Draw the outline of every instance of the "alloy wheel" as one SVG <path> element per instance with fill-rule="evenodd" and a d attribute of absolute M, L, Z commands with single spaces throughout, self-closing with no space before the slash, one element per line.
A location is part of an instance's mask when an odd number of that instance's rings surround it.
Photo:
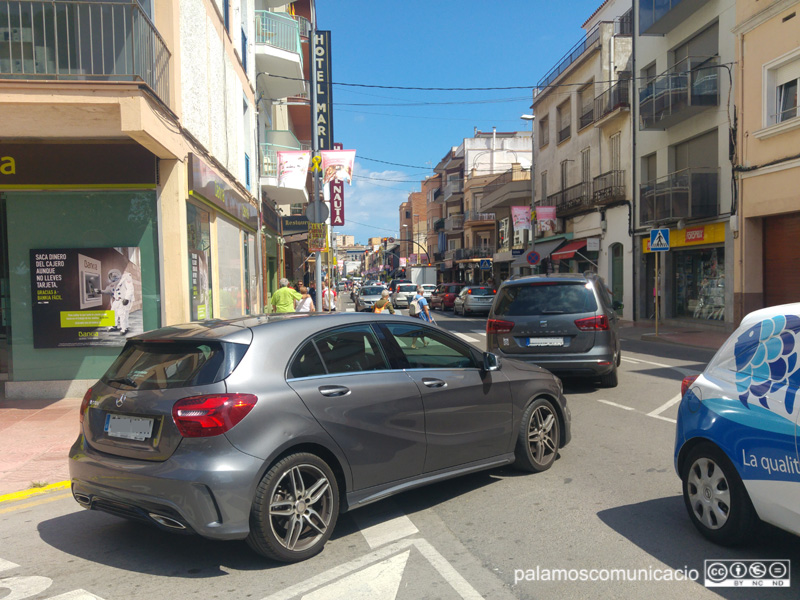
<path fill-rule="evenodd" d="M 531 416 L 528 429 L 528 441 L 532 457 L 535 462 L 542 465 L 552 461 L 552 457 L 557 451 L 557 442 L 554 431 L 554 427 L 557 427 L 557 420 L 552 408 L 549 405 L 543 404 L 535 408 Z"/>
<path fill-rule="evenodd" d="M 308 464 L 300 464 L 290 468 L 282 475 L 274 489 L 269 505 L 269 519 L 273 534 L 280 544 L 289 551 L 301 552 L 314 546 L 327 532 L 333 513 L 334 500 L 333 493 L 329 480 L 318 467 Z"/>

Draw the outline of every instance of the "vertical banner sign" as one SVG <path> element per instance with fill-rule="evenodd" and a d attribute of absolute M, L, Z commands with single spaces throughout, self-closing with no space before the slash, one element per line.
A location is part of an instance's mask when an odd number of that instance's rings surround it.
<path fill-rule="evenodd" d="M 345 225 L 344 212 L 344 183 L 340 180 L 335 180 L 330 182 L 331 214 L 331 225 L 337 227 Z"/>
<path fill-rule="evenodd" d="M 313 252 L 320 251 L 328 251 L 327 236 L 327 227 L 324 223 L 322 224 L 311 223 L 309 225 L 308 244 L 309 250 Z"/>
<path fill-rule="evenodd" d="M 314 40 L 314 60 L 313 67 L 316 71 L 317 88 L 316 93 L 317 101 L 316 114 L 313 118 L 317 126 L 319 150 L 332 150 L 334 146 L 332 102 L 331 60 L 330 53 L 330 31 L 323 31 L 317 30 Z"/>

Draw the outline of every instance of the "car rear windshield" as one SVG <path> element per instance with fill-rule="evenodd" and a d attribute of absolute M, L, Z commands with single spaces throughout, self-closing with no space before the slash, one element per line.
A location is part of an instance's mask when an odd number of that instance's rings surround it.
<path fill-rule="evenodd" d="M 403 293 L 414 292 L 416 291 L 416 286 L 412 284 L 410 285 L 402 285 L 398 286 L 398 291 Z"/>
<path fill-rule="evenodd" d="M 468 292 L 472 295 L 477 296 L 492 296 L 495 292 L 493 288 L 473 288 Z"/>
<path fill-rule="evenodd" d="M 361 295 L 367 296 L 368 295 L 380 295 L 384 288 L 380 287 L 366 287 L 361 289 Z"/>
<path fill-rule="evenodd" d="M 495 316 L 502 316 L 547 315 L 588 313 L 597 311 L 597 305 L 593 292 L 585 283 L 577 282 L 566 282 L 552 283 L 549 282 L 507 286 L 498 291 L 499 299 L 495 303 Z"/>
<path fill-rule="evenodd" d="M 132 341 L 127 344 L 102 379 L 103 383 L 116 387 L 130 387 L 140 390 L 159 390 L 184 387 L 208 385 L 222 380 L 229 376 L 246 352 L 248 345 L 212 341 L 194 342 L 140 342 Z"/>

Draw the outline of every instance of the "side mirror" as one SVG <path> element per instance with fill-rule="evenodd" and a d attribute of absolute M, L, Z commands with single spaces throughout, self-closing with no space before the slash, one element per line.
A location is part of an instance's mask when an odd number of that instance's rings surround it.
<path fill-rule="evenodd" d="M 615 310 L 620 310 L 624 308 L 624 304 L 618 300 L 614 300 L 612 303 L 612 309 Z"/>
<path fill-rule="evenodd" d="M 500 360 L 498 356 L 492 353 L 488 352 L 483 352 L 483 371 L 497 371 L 501 369 L 501 364 Z"/>

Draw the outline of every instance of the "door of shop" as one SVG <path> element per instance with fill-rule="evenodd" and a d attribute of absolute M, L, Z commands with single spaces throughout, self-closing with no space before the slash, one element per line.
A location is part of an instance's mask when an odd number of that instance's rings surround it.
<path fill-rule="evenodd" d="M 800 246 L 795 241 L 800 238 L 800 213 L 764 219 L 763 244 L 763 276 L 764 306 L 772 306 L 797 301 L 800 296 L 800 279 L 798 275 L 797 266 L 800 260 Z"/>
<path fill-rule="evenodd" d="M 0 379 L 7 379 L 9 368 L 10 317 L 8 309 L 10 300 L 9 293 L 9 280 L 6 226 L 6 197 L 0 192 Z"/>

